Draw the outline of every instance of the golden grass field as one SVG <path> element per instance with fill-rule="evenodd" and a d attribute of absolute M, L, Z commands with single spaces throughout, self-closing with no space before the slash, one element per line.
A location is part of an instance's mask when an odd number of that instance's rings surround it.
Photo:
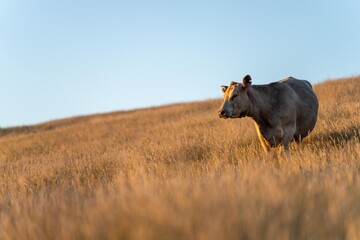
<path fill-rule="evenodd" d="M 137 110 L 71 118 L 32 126 L 0 129 L 0 239 L 240 239 L 360 239 L 360 76 L 323 82 L 314 86 L 320 102 L 318 121 L 314 131 L 304 141 L 301 147 L 293 146 L 290 154 L 265 154 L 260 145 L 251 119 L 222 120 L 218 118 L 217 111 L 221 103 L 220 99 Z"/>

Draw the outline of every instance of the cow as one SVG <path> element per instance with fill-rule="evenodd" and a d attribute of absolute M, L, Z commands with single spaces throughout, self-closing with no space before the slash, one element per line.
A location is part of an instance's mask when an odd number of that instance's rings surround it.
<path fill-rule="evenodd" d="M 264 85 L 252 85 L 252 80 L 250 75 L 246 75 L 243 79 L 242 83 L 231 82 L 229 86 L 221 86 L 224 95 L 223 99 L 223 103 L 218 112 L 219 118 L 236 118 L 249 117 L 253 119 L 260 142 L 265 151 L 269 152 L 272 147 L 283 146 L 285 152 L 289 152 L 289 145 L 294 140 L 298 143 L 310 133 L 314 129 L 317 119 L 319 105 L 317 97 L 314 92 L 311 85 L 308 81 L 289 77 L 279 81 Z"/>

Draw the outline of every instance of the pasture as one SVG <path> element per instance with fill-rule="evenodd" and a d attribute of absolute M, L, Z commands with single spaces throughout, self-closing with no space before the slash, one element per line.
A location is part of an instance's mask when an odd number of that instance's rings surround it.
<path fill-rule="evenodd" d="M 263 239 L 360 239 L 360 76 L 323 82 L 314 86 L 320 105 L 317 124 L 314 130 L 304 141 L 301 147 L 292 146 L 290 155 L 265 155 L 257 138 L 256 131 L 251 119 L 224 120 L 219 118 L 217 112 L 223 100 L 218 99 L 128 111 L 77 117 L 44 123 L 39 125 L 0 129 L 0 239 Z"/>

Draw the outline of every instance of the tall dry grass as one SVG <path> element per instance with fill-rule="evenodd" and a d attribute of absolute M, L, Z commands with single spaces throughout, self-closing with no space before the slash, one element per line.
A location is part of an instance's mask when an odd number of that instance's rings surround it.
<path fill-rule="evenodd" d="M 306 139 L 301 147 L 293 147 L 291 154 L 266 156 L 258 142 L 254 126 L 250 119 L 232 120 L 219 120 L 216 113 L 221 101 L 215 100 L 132 111 L 89 116 L 56 121 L 34 126 L 0 129 L 0 239 L 360 239 L 360 76 L 322 83 L 314 87 L 320 102 L 319 118 L 314 132 Z"/>

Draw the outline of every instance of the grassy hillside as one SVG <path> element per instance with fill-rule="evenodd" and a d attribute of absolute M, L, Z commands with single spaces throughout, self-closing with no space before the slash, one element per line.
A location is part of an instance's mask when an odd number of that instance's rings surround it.
<path fill-rule="evenodd" d="M 320 102 L 319 116 L 316 128 L 299 149 L 294 146 L 289 156 L 281 155 L 266 156 L 258 142 L 255 129 L 250 119 L 225 120 L 217 118 L 217 112 L 222 100 L 214 100 L 139 110 L 73 118 L 50 122 L 34 126 L 0 129 L 0 239 L 360 239 L 360 76 L 330 81 L 314 86 Z"/>

